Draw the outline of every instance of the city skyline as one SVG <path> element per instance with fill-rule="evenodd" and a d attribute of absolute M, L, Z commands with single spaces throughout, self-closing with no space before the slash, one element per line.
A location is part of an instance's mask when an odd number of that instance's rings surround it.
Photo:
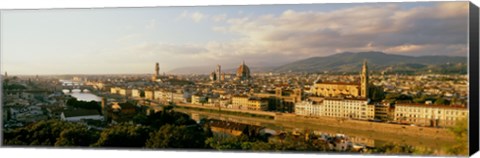
<path fill-rule="evenodd" d="M 245 60 L 249 66 L 275 66 L 314 56 L 326 56 L 343 52 L 382 51 L 387 53 L 413 56 L 430 55 L 467 56 L 467 13 L 468 2 L 420 2 L 418 3 L 374 3 L 352 4 L 274 5 L 246 6 L 175 7 L 82 9 L 24 10 L 2 12 L 2 74 L 6 71 L 11 75 L 22 74 L 34 75 L 51 74 L 120 74 L 125 73 L 152 74 L 152 63 L 159 62 L 161 73 L 180 67 L 212 65 L 212 71 L 215 65 L 219 64 L 226 68 L 237 67 L 240 62 Z"/>

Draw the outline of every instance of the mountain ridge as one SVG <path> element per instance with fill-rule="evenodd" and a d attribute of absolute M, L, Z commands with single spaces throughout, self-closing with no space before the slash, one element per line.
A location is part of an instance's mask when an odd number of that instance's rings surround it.
<path fill-rule="evenodd" d="M 260 66 L 249 66 L 252 72 L 275 72 L 279 73 L 292 72 L 319 73 L 326 72 L 356 72 L 360 71 L 364 60 L 367 60 L 368 64 L 369 70 L 373 71 L 394 72 L 428 72 L 451 73 L 467 73 L 467 57 L 455 56 L 430 55 L 422 56 L 412 56 L 393 54 L 389 54 L 377 51 L 370 51 L 368 52 L 346 52 L 320 57 L 312 57 L 277 66 L 262 67 Z M 209 74 L 214 70 L 215 66 L 199 66 L 195 67 L 184 67 L 175 69 L 169 72 L 171 73 L 182 74 Z M 231 68 L 223 68 L 224 72 L 229 73 L 235 73 L 236 67 Z"/>

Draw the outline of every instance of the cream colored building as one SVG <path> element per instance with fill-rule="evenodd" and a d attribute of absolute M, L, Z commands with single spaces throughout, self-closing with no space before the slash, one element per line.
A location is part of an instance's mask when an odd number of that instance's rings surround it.
<path fill-rule="evenodd" d="M 124 88 L 119 88 L 119 92 L 118 90 L 119 93 L 117 93 L 123 96 L 131 96 L 132 91 L 130 89 Z"/>
<path fill-rule="evenodd" d="M 366 99 L 339 99 L 327 98 L 323 101 L 324 109 L 324 116 L 332 117 L 347 118 L 365 120 L 372 120 L 374 119 L 375 111 L 375 106 L 371 104 L 368 104 L 368 100 Z"/>
<path fill-rule="evenodd" d="M 433 105 L 425 104 L 395 104 L 395 111 L 394 120 L 397 122 L 406 123 L 424 126 L 446 127 L 455 125 L 457 121 L 468 117 L 468 108 L 463 107 L 459 106 Z"/>
<path fill-rule="evenodd" d="M 233 96 L 232 99 L 232 108 L 245 109 L 247 109 L 248 105 L 248 101 L 249 97 L 248 96 L 236 95 L 238 96 Z"/>
<path fill-rule="evenodd" d="M 191 103 L 195 105 L 201 105 L 201 100 L 200 102 L 201 96 L 195 94 L 191 96 L 192 98 L 191 99 Z"/>
<path fill-rule="evenodd" d="M 295 104 L 295 112 L 297 115 L 312 116 L 321 116 L 341 118 L 347 118 L 363 120 L 373 120 L 375 113 L 375 105 L 369 105 L 367 99 L 342 99 L 324 98 L 312 97 L 304 101 Z"/>
<path fill-rule="evenodd" d="M 110 89 L 110 93 L 113 94 L 119 94 L 120 93 L 120 89 L 122 88 L 118 87 L 113 87 L 111 88 Z"/>
<path fill-rule="evenodd" d="M 160 90 L 155 90 L 154 93 L 154 98 L 157 100 L 161 101 L 162 93 L 162 91 Z"/>
<path fill-rule="evenodd" d="M 131 92 L 132 96 L 132 97 L 136 98 L 140 98 L 140 90 L 138 89 L 132 89 L 132 94 Z"/>
<path fill-rule="evenodd" d="M 249 99 L 248 100 L 248 108 L 246 109 L 251 110 L 260 110 L 264 111 L 268 109 L 268 100 L 264 99 L 256 98 L 251 98 Z"/>
<path fill-rule="evenodd" d="M 182 92 L 177 92 L 179 91 L 172 93 L 171 96 L 171 100 L 172 102 L 181 103 L 185 103 L 186 101 L 185 96 L 184 98 L 184 93 Z"/>
<path fill-rule="evenodd" d="M 323 102 L 315 102 L 310 100 L 306 100 L 295 104 L 295 114 L 299 115 L 308 116 L 323 116 L 323 111 L 324 111 L 323 107 Z"/>
<path fill-rule="evenodd" d="M 155 100 L 154 93 L 154 91 L 152 90 L 146 90 L 144 91 L 145 95 L 145 99 L 154 100 Z"/>

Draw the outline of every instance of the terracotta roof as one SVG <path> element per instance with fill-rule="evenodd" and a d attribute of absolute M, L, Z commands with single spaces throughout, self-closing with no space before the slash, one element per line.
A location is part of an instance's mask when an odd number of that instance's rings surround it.
<path fill-rule="evenodd" d="M 248 96 L 246 95 L 233 95 L 233 97 L 237 97 L 248 98 Z"/>
<path fill-rule="evenodd" d="M 325 98 L 325 100 L 356 100 L 367 101 L 367 99 L 365 98 Z"/>
<path fill-rule="evenodd" d="M 350 83 L 344 82 L 323 82 L 319 81 L 321 82 L 316 82 L 316 84 L 328 84 L 343 85 L 351 85 L 360 86 L 360 83 L 356 83 L 354 82 Z"/>

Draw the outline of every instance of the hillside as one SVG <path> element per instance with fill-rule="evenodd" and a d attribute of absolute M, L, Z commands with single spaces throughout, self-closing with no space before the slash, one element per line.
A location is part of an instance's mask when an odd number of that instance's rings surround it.
<path fill-rule="evenodd" d="M 356 53 L 347 52 L 324 57 L 314 57 L 294 62 L 277 67 L 272 71 L 279 72 L 326 72 L 324 71 L 333 72 L 360 72 L 363 61 L 367 59 L 368 63 L 369 69 L 374 71 L 397 72 L 405 72 L 409 73 L 414 72 L 429 72 L 427 71 L 443 73 L 466 73 L 467 65 L 467 57 L 435 56 L 423 56 L 417 57 L 400 55 L 388 54 L 380 52 L 362 52 Z"/>

